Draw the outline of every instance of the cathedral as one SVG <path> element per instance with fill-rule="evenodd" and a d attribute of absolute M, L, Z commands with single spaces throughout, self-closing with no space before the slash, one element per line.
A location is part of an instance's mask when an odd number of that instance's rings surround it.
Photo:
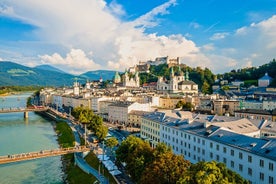
<path fill-rule="evenodd" d="M 119 86 L 128 87 L 140 87 L 140 79 L 137 71 L 134 76 L 135 77 L 130 77 L 128 72 L 125 72 L 122 76 L 122 80 L 118 72 L 117 71 L 114 77 L 114 83 Z"/>
<path fill-rule="evenodd" d="M 198 85 L 192 81 L 189 80 L 189 73 L 190 72 L 186 71 L 186 76 L 183 71 L 182 73 L 180 66 L 177 73 L 174 73 L 173 67 L 171 67 L 170 72 L 170 79 L 168 80 L 164 79 L 164 77 L 158 77 L 157 86 L 157 91 L 160 93 L 166 94 L 166 93 L 170 94 L 173 93 L 182 93 L 186 95 L 193 95 L 198 94 Z"/>

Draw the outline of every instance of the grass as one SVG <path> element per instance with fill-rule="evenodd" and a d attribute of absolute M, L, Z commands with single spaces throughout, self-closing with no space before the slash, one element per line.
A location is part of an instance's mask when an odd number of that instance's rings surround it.
<path fill-rule="evenodd" d="M 99 161 L 96 155 L 92 152 L 90 152 L 85 158 L 86 162 L 95 169 L 97 169 L 98 171 L 99 165 Z M 110 174 L 108 170 L 104 167 L 104 175 L 107 179 L 108 177 L 108 180 L 110 184 L 116 184 L 116 182 L 112 175 Z M 101 173 L 103 173 L 102 166 L 104 165 L 101 165 Z"/>
<path fill-rule="evenodd" d="M 72 147 L 74 146 L 74 142 L 75 140 L 74 135 L 71 129 L 67 124 L 66 122 L 57 122 L 56 125 L 56 131 L 58 135 L 58 141 L 61 147 L 65 148 L 68 147 Z"/>
<path fill-rule="evenodd" d="M 88 174 L 83 171 L 77 166 L 75 165 L 74 160 L 74 154 L 68 154 L 62 156 L 63 166 L 64 171 L 66 174 L 66 183 L 73 184 L 93 184 L 96 180 L 96 179 L 93 175 L 89 174 Z M 70 147 L 74 146 L 74 141 L 75 141 L 73 133 L 71 129 L 67 124 L 66 122 L 57 122 L 56 124 L 56 128 L 55 128 L 58 135 L 58 141 L 61 146 L 61 147 L 65 148 L 66 147 Z"/>
<path fill-rule="evenodd" d="M 97 180 L 93 175 L 89 174 L 86 173 L 82 171 L 79 167 L 74 164 L 74 154 L 68 154 L 63 157 L 64 161 L 65 164 L 66 162 L 66 169 L 67 179 L 68 183 L 73 184 L 92 184 Z"/>

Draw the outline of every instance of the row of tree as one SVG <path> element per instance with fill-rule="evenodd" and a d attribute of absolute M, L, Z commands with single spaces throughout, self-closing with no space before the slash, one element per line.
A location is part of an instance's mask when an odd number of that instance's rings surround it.
<path fill-rule="evenodd" d="M 273 80 L 271 86 L 276 86 L 276 61 L 274 58 L 273 60 L 269 62 L 258 67 L 250 67 L 234 70 L 230 70 L 232 71 L 222 74 L 218 74 L 218 78 L 230 81 L 238 80 L 245 81 L 256 81 L 263 76 L 264 76 L 265 73 L 268 73 L 269 76 L 273 78 Z"/>
<path fill-rule="evenodd" d="M 116 151 L 117 159 L 120 163 L 125 163 L 127 172 L 129 173 L 134 181 L 138 183 L 149 184 L 155 183 L 156 184 L 173 184 L 177 183 L 190 184 L 214 184 L 212 183 L 220 184 L 235 183 L 244 184 L 248 182 L 239 175 L 231 170 L 227 169 L 225 165 L 221 163 L 211 162 L 200 162 L 196 164 L 192 164 L 188 161 L 184 159 L 183 155 L 177 155 L 173 154 L 172 150 L 163 143 L 158 144 L 156 148 L 151 148 L 148 142 L 146 142 L 139 138 L 133 136 L 129 136 L 126 140 L 125 139 Z"/>
<path fill-rule="evenodd" d="M 72 114 L 77 120 L 83 124 L 96 135 L 99 141 L 103 141 L 107 135 L 108 133 L 108 129 L 107 127 L 103 125 L 103 119 L 99 116 L 93 113 L 93 111 L 87 108 L 81 107 L 77 107 L 73 109 Z"/>

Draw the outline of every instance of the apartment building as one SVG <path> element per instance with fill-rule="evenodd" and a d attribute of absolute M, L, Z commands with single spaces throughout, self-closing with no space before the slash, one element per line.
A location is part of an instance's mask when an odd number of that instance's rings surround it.
<path fill-rule="evenodd" d="M 213 120 L 215 117 L 206 116 L 205 122 L 195 121 L 202 118 L 196 116 L 194 121 L 184 120 L 186 119 L 168 117 L 163 113 L 155 112 L 142 117 L 141 133 L 141 137 L 152 141 L 154 146 L 158 142 L 162 142 L 169 146 L 171 146 L 175 154 L 180 154 L 193 163 L 201 161 L 211 161 L 213 160 L 225 163 L 228 168 L 238 173 L 253 184 L 271 184 L 275 183 L 276 177 L 275 173 L 276 161 L 276 139 L 261 139 L 245 135 L 235 132 L 236 130 L 227 128 L 227 125 L 220 127 L 218 122 L 213 124 L 206 119 Z M 253 125 L 245 121 L 244 124 L 248 126 L 243 128 L 254 134 L 259 131 L 255 128 L 251 129 Z M 237 126 L 242 122 L 236 122 Z M 207 120 L 210 123 L 206 123 Z"/>

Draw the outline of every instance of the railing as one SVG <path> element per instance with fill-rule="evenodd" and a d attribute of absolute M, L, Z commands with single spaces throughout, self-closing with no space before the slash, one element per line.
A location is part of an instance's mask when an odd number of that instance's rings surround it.
<path fill-rule="evenodd" d="M 85 146 L 78 146 L 74 147 L 64 148 L 48 150 L 43 150 L 36 152 L 32 152 L 16 154 L 8 155 L 4 156 L 0 156 L 0 164 L 23 161 L 25 160 L 29 160 L 41 158 L 56 156 L 72 153 L 79 152 L 83 152 L 90 151 L 90 148 L 89 148 Z"/>
<path fill-rule="evenodd" d="M 39 107 L 29 108 L 21 107 L 17 107 L 15 108 L 0 108 L 0 113 L 4 113 L 17 112 L 23 112 L 34 111 L 38 112 L 39 111 L 45 111 L 49 108 L 45 107 L 41 107 L 37 108 Z"/>

